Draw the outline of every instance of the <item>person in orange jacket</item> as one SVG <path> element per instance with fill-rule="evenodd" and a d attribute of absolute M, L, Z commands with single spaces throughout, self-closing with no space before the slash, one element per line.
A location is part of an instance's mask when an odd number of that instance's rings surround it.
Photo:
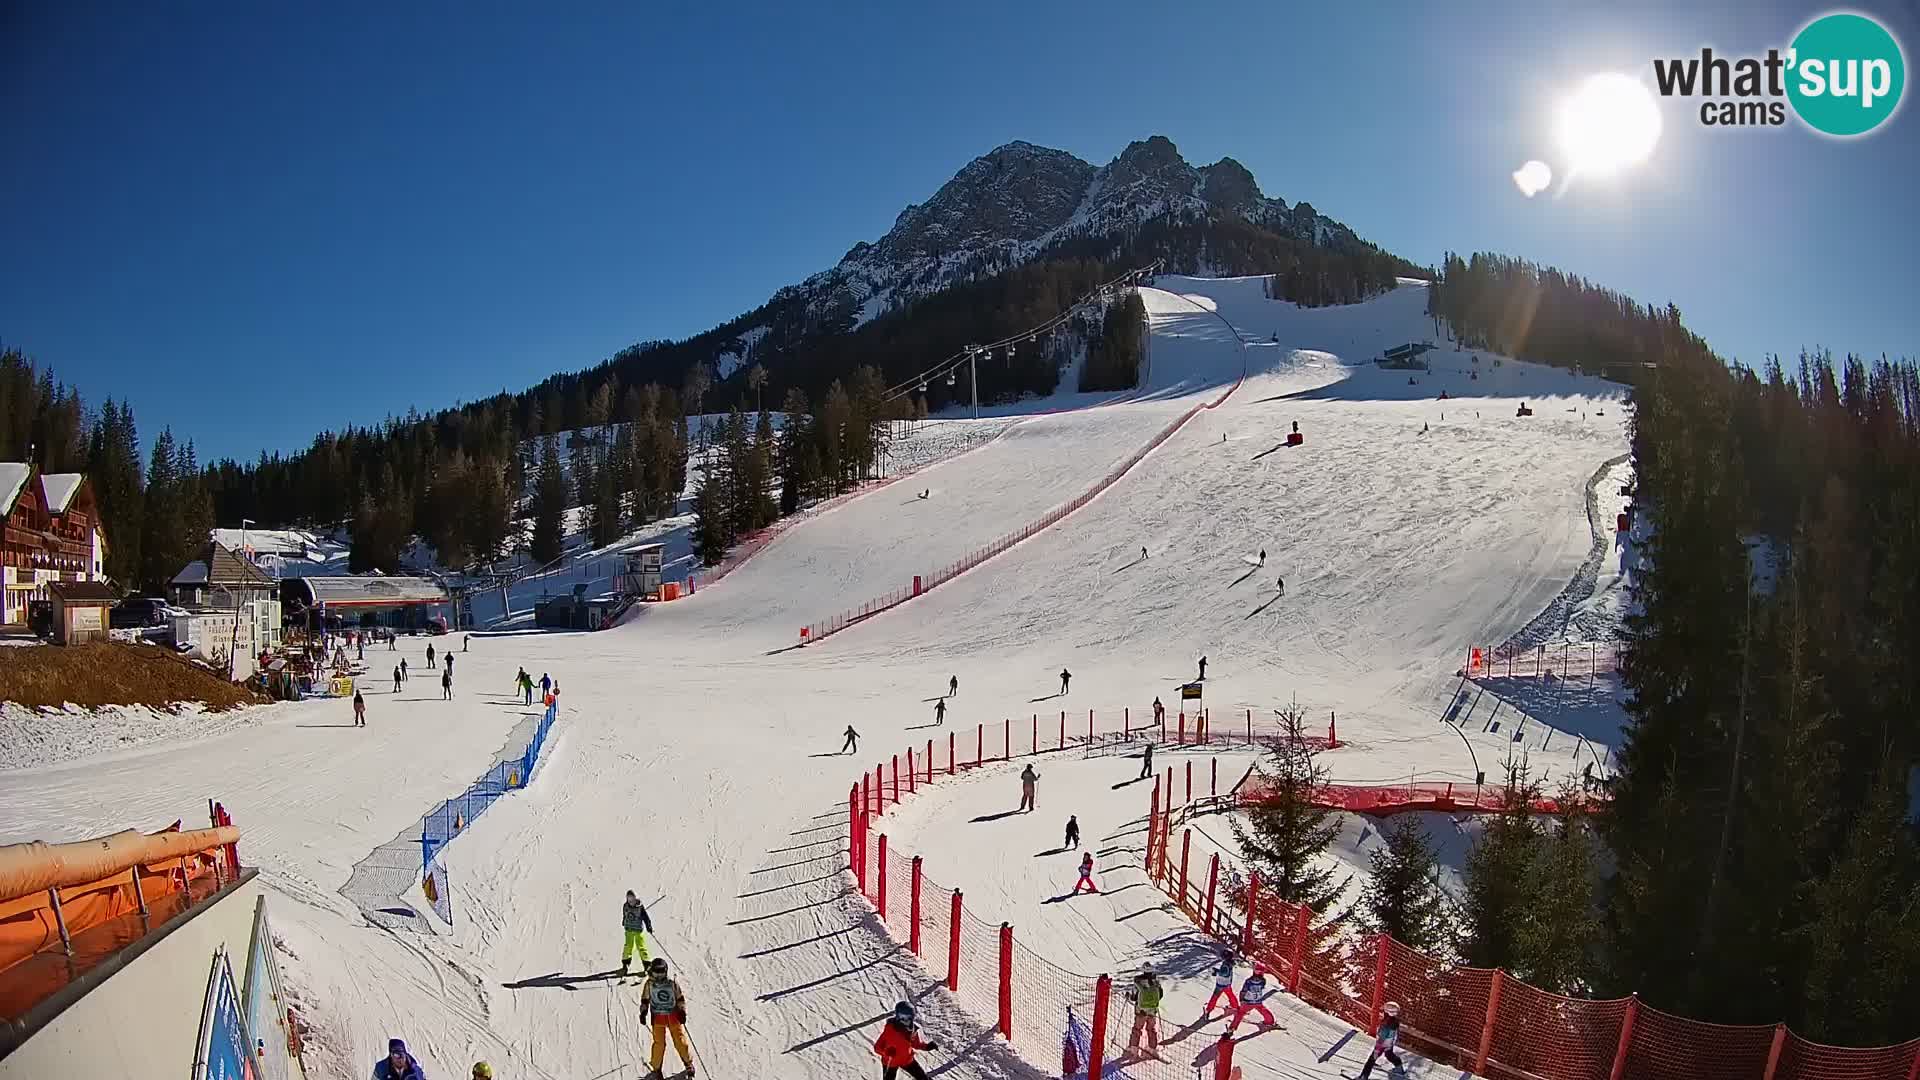
<path fill-rule="evenodd" d="M 883 1080 L 895 1080 L 899 1073 L 903 1072 L 914 1080 L 927 1080 L 928 1075 L 915 1059 L 915 1050 L 939 1050 L 937 1042 L 921 1039 L 915 1025 L 915 1013 L 911 1002 L 901 1001 L 896 1005 L 892 1016 L 886 1023 L 873 1048 L 883 1064 Z"/>

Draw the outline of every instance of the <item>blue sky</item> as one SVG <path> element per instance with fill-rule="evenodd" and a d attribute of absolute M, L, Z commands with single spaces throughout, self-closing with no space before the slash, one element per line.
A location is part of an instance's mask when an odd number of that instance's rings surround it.
<path fill-rule="evenodd" d="M 1914 246 L 1920 130 L 1912 102 L 1879 134 L 1847 144 L 1799 128 L 1711 130 L 1670 102 L 1662 144 L 1640 169 L 1556 199 L 1521 199 L 1507 175 L 1528 157 L 1552 157 L 1550 101 L 1591 71 L 1648 72 L 1652 57 L 1782 46 L 1819 5 L 1515 5 L 1119 3 L 1092 10 L 1069 5 L 713 5 L 719 14 L 664 14 L 649 5 L 406 5 L 395 15 L 372 6 L 13 4 L 0 11 L 0 342 L 26 350 L 95 402 L 131 398 L 145 439 L 169 424 L 209 458 L 304 446 L 317 430 L 448 405 L 592 364 L 633 341 L 687 336 L 741 312 L 884 232 L 907 203 L 924 199 L 968 160 L 1014 138 L 1062 148 L 1102 165 L 1132 140 L 1165 133 L 1197 165 L 1231 154 L 1252 169 L 1267 194 L 1306 201 L 1393 251 L 1432 264 L 1444 250 L 1498 250 L 1561 266 L 1646 300 L 1674 302 L 1717 349 L 1745 360 L 1816 344 L 1875 355 L 1920 353 Z M 1855 8 L 1876 15 L 1920 58 L 1920 8 L 1897 2 Z"/>

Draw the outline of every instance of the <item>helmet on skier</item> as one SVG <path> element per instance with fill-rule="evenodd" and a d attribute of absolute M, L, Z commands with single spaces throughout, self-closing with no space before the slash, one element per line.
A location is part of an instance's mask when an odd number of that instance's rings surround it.
<path fill-rule="evenodd" d="M 471 1080 L 494 1080 L 494 1072 L 488 1063 L 481 1061 L 474 1064 L 471 1071 Z"/>
<path fill-rule="evenodd" d="M 649 961 L 647 968 L 649 974 L 656 976 L 665 976 L 668 971 L 668 965 L 666 960 L 660 957 L 656 957 Z"/>
<path fill-rule="evenodd" d="M 895 1005 L 892 1016 L 894 1020 L 910 1026 L 915 1020 L 915 1009 L 911 1002 L 902 1000 Z"/>
<path fill-rule="evenodd" d="M 631 901 L 636 900 L 637 896 L 633 890 L 627 890 L 625 896 L 626 900 Z"/>
<path fill-rule="evenodd" d="M 1397 1002 L 1389 1001 L 1383 1007 L 1384 1014 L 1389 1017 L 1398 1017 L 1400 1010 L 1400 1006 Z"/>

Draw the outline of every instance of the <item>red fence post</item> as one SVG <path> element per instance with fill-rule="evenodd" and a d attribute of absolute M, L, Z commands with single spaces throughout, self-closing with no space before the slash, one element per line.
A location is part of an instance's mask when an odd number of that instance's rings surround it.
<path fill-rule="evenodd" d="M 910 908 L 911 922 L 910 931 L 910 951 L 916 956 L 921 955 L 922 915 L 922 857 L 917 855 L 911 860 Z"/>
<path fill-rule="evenodd" d="M 955 739 L 955 732 L 949 732 L 949 767 L 948 772 L 950 777 L 955 774 L 956 764 Z"/>
<path fill-rule="evenodd" d="M 1003 1038 L 1011 1040 L 1012 1004 L 1013 934 L 1010 924 L 1004 923 L 1000 927 L 999 944 L 999 1010 L 998 1029 Z"/>
<path fill-rule="evenodd" d="M 1297 905 L 1295 930 L 1292 950 L 1288 992 L 1297 997 L 1303 969 L 1305 945 L 1310 930 L 1311 909 L 1305 904 Z"/>
<path fill-rule="evenodd" d="M 907 751 L 907 772 L 908 790 L 910 794 L 915 791 L 917 779 L 913 751 L 910 746 Z"/>
<path fill-rule="evenodd" d="M 1093 709 L 1087 709 L 1087 746 L 1093 746 Z M 1065 723 L 1068 715 L 1064 712 L 1060 714 L 1061 723 Z M 1126 713 L 1121 713 L 1121 723 L 1126 723 Z"/>
<path fill-rule="evenodd" d="M 1631 1043 L 1639 1006 L 1638 996 L 1635 992 L 1629 996 L 1617 1046 L 1616 1055 L 1609 1074 L 1609 1080 L 1622 1080 Z M 1916 1061 L 1920 1063 L 1920 1056 L 1916 1056 Z"/>
<path fill-rule="evenodd" d="M 1368 1034 L 1375 1037 L 1378 1033 L 1379 1023 L 1382 1011 L 1387 969 L 1387 934 L 1375 934 L 1376 954 L 1374 986 L 1370 1008 Z"/>
<path fill-rule="evenodd" d="M 850 789 L 849 804 L 848 836 L 850 869 L 854 869 L 857 879 L 862 861 L 859 857 L 859 840 L 860 786 L 856 784 Z"/>
<path fill-rule="evenodd" d="M 1182 856 L 1180 863 L 1179 891 L 1177 895 L 1177 904 L 1184 910 L 1187 906 L 1188 878 L 1191 832 L 1191 828 L 1183 830 Z"/>
<path fill-rule="evenodd" d="M 1186 727 L 1186 719 L 1184 710 L 1181 710 L 1177 719 L 1177 742 L 1183 746 L 1186 741 L 1185 731 Z"/>
<path fill-rule="evenodd" d="M 883 833 L 879 836 L 877 869 L 877 897 L 876 908 L 883 925 L 887 915 L 887 857 L 888 839 L 887 834 Z"/>
<path fill-rule="evenodd" d="M 1031 753 L 1036 754 L 1039 752 L 1037 739 L 1038 735 L 1037 720 L 1037 712 L 1032 717 L 1032 736 Z"/>
<path fill-rule="evenodd" d="M 1211 857 L 1208 881 L 1206 891 L 1204 911 L 1204 928 L 1209 934 L 1213 933 L 1214 927 L 1215 901 L 1219 870 L 1219 855 L 1216 851 Z"/>
<path fill-rule="evenodd" d="M 1010 720 L 1003 720 L 1003 759 L 1009 761 L 1012 759 L 1011 752 L 1011 724 Z"/>
<path fill-rule="evenodd" d="M 1340 746 L 1337 736 L 1337 716 L 1335 712 L 1330 709 L 1329 730 L 1328 740 L 1330 749 L 1338 749 Z"/>
<path fill-rule="evenodd" d="M 1104 1047 L 1108 1021 L 1111 986 L 1111 975 L 1103 974 L 1097 977 L 1086 1075 L 1090 1077 L 1103 1077 Z"/>
<path fill-rule="evenodd" d="M 1240 950 L 1243 954 L 1250 952 L 1252 944 L 1260 881 L 1258 871 L 1252 871 L 1249 876 L 1245 915 Z"/>
<path fill-rule="evenodd" d="M 947 985 L 950 992 L 957 992 L 959 984 L 961 929 L 962 909 L 963 905 L 962 892 L 956 888 L 952 893 L 950 916 L 950 935 L 948 959 Z"/>
<path fill-rule="evenodd" d="M 900 767 L 899 756 L 896 752 L 891 761 L 893 796 L 893 803 L 898 804 L 900 800 Z"/>
<path fill-rule="evenodd" d="M 1158 777 L 1155 777 L 1155 785 L 1151 797 L 1145 856 L 1145 867 L 1151 879 L 1153 875 L 1154 861 L 1153 856 L 1154 844 L 1157 836 L 1160 816 L 1160 787 Z"/>
<path fill-rule="evenodd" d="M 1787 1034 L 1787 1026 L 1782 1022 L 1776 1024 L 1762 1080 L 1774 1080 Z"/>
<path fill-rule="evenodd" d="M 870 777 L 863 772 L 859 784 L 860 791 L 861 805 L 863 811 L 871 807 L 872 799 Z"/>
<path fill-rule="evenodd" d="M 1064 711 L 1061 711 L 1059 721 L 1059 741 L 1058 748 L 1064 751 L 1065 741 L 1065 716 Z"/>
<path fill-rule="evenodd" d="M 870 834 L 870 815 L 863 810 L 860 821 L 860 855 L 858 875 L 860 891 L 863 896 L 867 895 L 868 880 L 867 875 L 867 861 L 865 855 Z"/>
<path fill-rule="evenodd" d="M 1223 1032 L 1216 1047 L 1216 1057 L 1214 1071 L 1214 1080 L 1230 1080 L 1233 1074 L 1233 1066 L 1232 1061 L 1235 1043 L 1232 1031 L 1228 1030 Z"/>
<path fill-rule="evenodd" d="M 930 737 L 927 741 L 924 761 L 926 769 L 926 782 L 931 784 L 933 780 L 933 772 L 934 750 L 933 741 Z"/>
<path fill-rule="evenodd" d="M 882 765 L 876 763 L 873 785 L 874 789 L 875 803 L 873 812 L 875 816 L 882 816 L 884 812 L 885 798 L 885 785 Z"/>
<path fill-rule="evenodd" d="M 1491 1046 L 1505 974 L 1503 969 L 1496 968 L 1493 974 L 1480 1041 L 1477 1050 L 1473 1072 L 1477 1074 L 1484 1074 Z M 1382 941 L 1382 956 L 1384 957 L 1385 945 Z M 1380 967 L 1384 970 L 1384 959 Z M 1376 1001 L 1380 995 L 1377 989 Z"/>
<path fill-rule="evenodd" d="M 1250 707 L 1246 711 L 1246 720 L 1247 740 L 1250 746 L 1253 741 L 1252 715 Z"/>

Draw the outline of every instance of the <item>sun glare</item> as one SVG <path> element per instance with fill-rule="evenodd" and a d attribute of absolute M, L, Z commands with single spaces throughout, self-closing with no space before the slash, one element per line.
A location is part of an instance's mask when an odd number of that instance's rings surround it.
<path fill-rule="evenodd" d="M 1661 113 L 1650 91 L 1638 81 L 1624 74 L 1605 73 L 1591 76 L 1560 107 L 1557 128 L 1558 141 L 1571 166 L 1571 173 L 1589 176 L 1606 176 L 1643 161 L 1658 143 L 1662 127 Z"/>

